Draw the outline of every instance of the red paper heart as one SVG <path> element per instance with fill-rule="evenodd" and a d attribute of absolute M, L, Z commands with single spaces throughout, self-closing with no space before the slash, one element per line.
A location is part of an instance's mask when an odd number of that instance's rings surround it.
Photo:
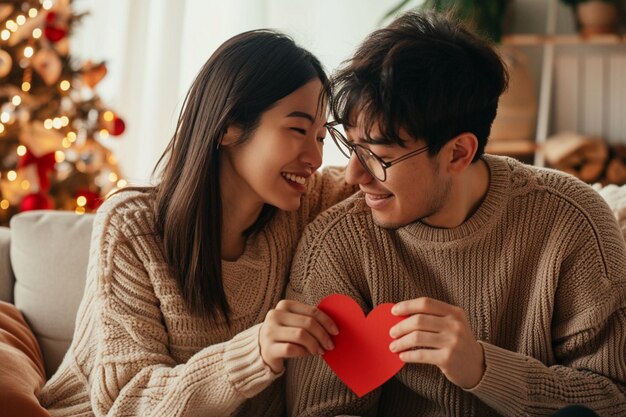
<path fill-rule="evenodd" d="M 390 328 L 405 318 L 391 314 L 392 302 L 379 305 L 371 311 L 367 317 L 356 302 L 348 296 L 333 294 L 326 297 L 319 303 L 318 307 L 332 318 L 339 328 L 339 334 L 334 337 L 335 348 L 325 353 L 323 358 L 333 371 L 357 396 L 362 397 L 384 383 L 396 374 L 403 367 L 404 362 L 399 359 L 399 354 L 389 351 L 389 345 L 393 340 L 389 334 Z"/>

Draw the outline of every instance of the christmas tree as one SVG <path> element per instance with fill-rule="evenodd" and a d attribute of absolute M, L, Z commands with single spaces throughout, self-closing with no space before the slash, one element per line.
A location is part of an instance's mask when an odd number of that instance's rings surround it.
<path fill-rule="evenodd" d="M 6 225 L 14 214 L 23 211 L 38 209 L 72 210 L 80 214 L 95 211 L 105 195 L 126 185 L 120 174 L 115 156 L 102 142 L 108 137 L 121 135 L 125 128 L 124 121 L 102 103 L 94 89 L 107 73 L 105 63 L 93 64 L 89 61 L 79 64 L 69 54 L 69 34 L 82 15 L 73 14 L 70 0 L 0 1 L 0 224 Z"/>

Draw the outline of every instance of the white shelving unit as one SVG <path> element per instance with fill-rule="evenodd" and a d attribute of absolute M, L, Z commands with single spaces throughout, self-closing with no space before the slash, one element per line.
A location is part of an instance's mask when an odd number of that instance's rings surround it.
<path fill-rule="evenodd" d="M 561 131 L 576 131 L 584 134 L 602 137 L 610 143 L 626 143 L 626 36 L 602 35 L 584 38 L 576 34 L 567 35 L 557 34 L 558 0 L 548 0 L 546 7 L 546 25 L 544 34 L 517 34 L 504 37 L 503 43 L 529 50 L 540 47 L 542 52 L 540 70 L 537 79 L 539 86 L 539 99 L 535 143 L 499 145 L 498 153 L 534 157 L 534 163 L 539 166 L 545 165 L 542 145 L 551 134 Z"/>

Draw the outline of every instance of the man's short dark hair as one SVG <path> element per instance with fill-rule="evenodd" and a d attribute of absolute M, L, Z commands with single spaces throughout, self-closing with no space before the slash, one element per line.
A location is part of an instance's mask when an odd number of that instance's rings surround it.
<path fill-rule="evenodd" d="M 436 155 L 448 141 L 464 132 L 472 132 L 479 140 L 475 161 L 482 155 L 495 117 L 499 97 L 506 88 L 508 80 L 506 68 L 491 43 L 475 34 L 461 23 L 441 14 L 425 11 L 404 13 L 385 28 L 373 32 L 360 46 L 352 59 L 348 60 L 333 79 L 334 90 L 333 113 L 335 120 L 349 127 L 355 126 L 358 117 L 363 121 L 367 140 L 405 146 L 399 135 L 400 128 L 405 129 L 413 138 L 425 140 L 431 155 Z M 382 138 L 369 137 L 373 125 L 378 125 Z"/>

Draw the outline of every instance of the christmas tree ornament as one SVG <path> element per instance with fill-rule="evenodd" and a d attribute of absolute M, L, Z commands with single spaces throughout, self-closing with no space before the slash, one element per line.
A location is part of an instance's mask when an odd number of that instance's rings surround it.
<path fill-rule="evenodd" d="M 67 37 L 68 30 L 65 24 L 60 16 L 54 11 L 50 11 L 46 16 L 46 23 L 44 29 L 44 34 L 47 39 L 52 42 L 55 43 Z"/>
<path fill-rule="evenodd" d="M 53 152 L 37 157 L 27 150 L 25 154 L 19 159 L 18 168 L 23 168 L 32 164 L 36 167 L 38 176 L 39 188 L 42 191 L 47 191 L 50 187 L 49 173 L 54 170 L 54 167 L 56 162 L 55 157 L 55 153 Z"/>
<path fill-rule="evenodd" d="M 104 147 L 94 140 L 92 139 L 87 141 L 79 151 L 78 159 L 75 164 L 77 171 L 88 174 L 92 174 L 96 173 L 102 169 L 104 165 L 107 151 Z"/>
<path fill-rule="evenodd" d="M 33 193 L 25 196 L 22 200 L 20 207 L 20 211 L 44 210 L 48 210 L 54 208 L 54 202 L 47 194 L 39 192 L 41 193 Z"/>
<path fill-rule="evenodd" d="M 0 78 L 2 78 L 6 76 L 11 72 L 13 64 L 13 61 L 10 54 L 4 50 L 0 50 Z"/>
<path fill-rule="evenodd" d="M 52 49 L 44 48 L 36 52 L 32 59 L 32 65 L 37 73 L 44 81 L 48 86 L 55 84 L 59 78 L 62 72 L 62 63 L 58 56 Z"/>
<path fill-rule="evenodd" d="M 81 83 L 93 89 L 107 74 L 107 69 L 105 63 L 94 64 L 90 61 L 86 61 L 81 72 Z"/>
<path fill-rule="evenodd" d="M 102 125 L 110 135 L 117 136 L 121 135 L 125 130 L 125 122 L 121 118 L 111 111 L 109 110 L 102 113 Z"/>

